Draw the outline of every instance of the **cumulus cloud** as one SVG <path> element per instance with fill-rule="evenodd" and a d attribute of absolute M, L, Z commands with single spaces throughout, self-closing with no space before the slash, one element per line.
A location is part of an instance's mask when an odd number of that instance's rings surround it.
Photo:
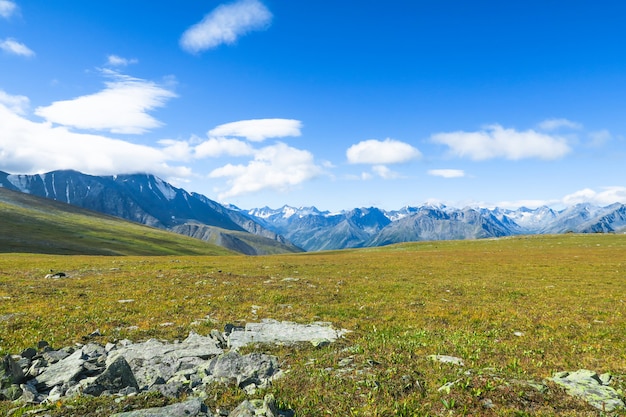
<path fill-rule="evenodd" d="M 540 133 L 533 130 L 519 131 L 512 129 L 506 129 L 496 124 L 476 132 L 467 132 L 461 131 L 446 133 L 439 133 L 432 136 L 431 140 L 436 143 L 448 146 L 451 154 L 460 157 L 465 157 L 475 160 L 483 160 L 495 158 L 503 158 L 511 160 L 518 160 L 528 158 L 538 158 L 547 160 L 556 159 L 562 157 L 571 151 L 566 139 L 559 136 Z"/>
<path fill-rule="evenodd" d="M 626 187 L 618 186 L 613 186 L 611 187 L 605 187 L 600 191 L 596 191 L 592 189 L 588 188 L 580 190 L 566 196 L 562 199 L 562 203 L 566 206 L 570 206 L 582 203 L 589 203 L 600 206 L 606 206 L 617 202 L 622 203 L 626 203 Z"/>
<path fill-rule="evenodd" d="M 322 168 L 315 164 L 313 156 L 310 152 L 290 147 L 282 142 L 256 150 L 253 160 L 246 165 L 242 164 L 228 164 L 214 170 L 209 174 L 209 178 L 226 178 L 230 189 L 219 194 L 218 198 L 222 200 L 227 198 L 269 189 L 284 191 L 292 187 L 322 174 Z"/>
<path fill-rule="evenodd" d="M 446 178 L 458 178 L 463 177 L 465 176 L 465 172 L 463 170 L 453 169 L 434 169 L 427 171 L 428 175 L 441 177 Z"/>
<path fill-rule="evenodd" d="M 565 128 L 566 129 L 576 129 L 574 130 L 582 129 L 582 124 L 575 122 L 569 120 L 564 118 L 551 118 L 553 119 L 548 119 L 542 122 L 538 125 L 541 130 L 551 131 Z"/>
<path fill-rule="evenodd" d="M 407 143 L 388 138 L 383 141 L 373 139 L 363 141 L 351 146 L 346 152 L 348 162 L 352 164 L 368 164 L 379 165 L 403 163 L 421 157 L 420 151 Z"/>
<path fill-rule="evenodd" d="M 107 65 L 115 67 L 120 67 L 127 66 L 133 64 L 135 64 L 139 61 L 136 59 L 129 59 L 121 57 L 117 55 L 109 55 L 107 58 Z"/>
<path fill-rule="evenodd" d="M 112 133 L 133 134 L 141 134 L 155 128 L 160 127 L 162 123 L 147 113 L 152 110 L 164 106 L 167 100 L 177 96 L 174 92 L 153 82 L 125 75 L 112 71 L 102 71 L 114 80 L 105 83 L 106 88 L 100 92 L 75 98 L 70 100 L 57 101 L 48 106 L 38 107 L 34 113 L 50 122 L 80 129 L 108 131 Z"/>
<path fill-rule="evenodd" d="M 0 49 L 7 53 L 15 55 L 27 57 L 31 57 L 35 55 L 34 51 L 33 51 L 24 44 L 17 41 L 11 38 L 8 38 L 4 40 L 0 40 Z"/>
<path fill-rule="evenodd" d="M 25 118 L 4 104 L 0 103 L 0 163 L 4 170 L 17 173 L 38 173 L 61 169 L 74 169 L 94 175 L 106 175 L 137 172 L 150 172 L 167 177 L 171 176 L 182 177 L 190 175 L 190 171 L 187 167 L 169 165 L 173 157 L 161 149 L 136 144 L 103 136 L 73 132 L 63 126 L 54 127 L 49 122 L 34 122 Z"/>
<path fill-rule="evenodd" d="M 238 121 L 224 124 L 218 126 L 208 132 L 209 136 L 218 137 L 228 136 L 243 137 L 251 141 L 260 142 L 270 138 L 276 138 L 300 136 L 302 124 L 299 120 L 274 118 L 272 119 L 255 119 Z"/>
<path fill-rule="evenodd" d="M 196 53 L 219 46 L 221 44 L 233 44 L 240 37 L 252 31 L 266 29 L 271 24 L 272 14 L 259 0 L 240 0 L 232 3 L 221 5 L 205 16 L 203 20 L 187 29 L 183 34 L 180 40 L 181 47 L 188 52 Z"/>
<path fill-rule="evenodd" d="M 7 18 L 9 18 L 11 15 L 17 11 L 17 7 L 15 3 L 13 1 L 7 0 L 0 0 L 0 17 Z"/>
<path fill-rule="evenodd" d="M 17 114 L 24 115 L 29 105 L 29 101 L 28 97 L 19 95 L 10 95 L 2 90 L 0 90 L 0 104 L 4 105 L 11 111 Z"/>

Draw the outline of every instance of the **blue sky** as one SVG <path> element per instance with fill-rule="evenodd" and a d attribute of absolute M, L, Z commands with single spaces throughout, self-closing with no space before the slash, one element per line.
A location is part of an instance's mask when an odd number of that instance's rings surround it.
<path fill-rule="evenodd" d="M 97 175 L 149 172 L 187 190 L 245 208 L 313 205 L 331 211 L 372 205 L 389 210 L 435 202 L 453 206 L 512 207 L 549 205 L 556 208 L 583 202 L 605 205 L 626 201 L 626 24 L 626 1 L 413 1 L 245 0 L 226 2 L 206 0 L 160 1 L 0 0 L 0 170 L 25 175 L 67 168 Z"/>

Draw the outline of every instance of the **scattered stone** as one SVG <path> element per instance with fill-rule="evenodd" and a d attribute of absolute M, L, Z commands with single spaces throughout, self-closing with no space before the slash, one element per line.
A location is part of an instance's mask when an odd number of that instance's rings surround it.
<path fill-rule="evenodd" d="M 493 409 L 495 406 L 492 400 L 487 398 L 480 401 L 483 408 L 488 409 Z"/>
<path fill-rule="evenodd" d="M 124 304 L 125 303 L 132 303 L 136 300 L 132 299 L 120 299 L 122 300 L 118 300 L 118 303 Z"/>
<path fill-rule="evenodd" d="M 515 334 L 513 335 L 517 337 L 521 337 L 525 334 L 523 332 L 517 331 L 512 334 Z"/>
<path fill-rule="evenodd" d="M 40 374 L 36 378 L 37 387 L 47 388 L 51 389 L 51 388 L 64 382 L 74 380 L 83 370 L 83 365 L 84 361 L 82 350 L 77 350 L 77 351 L 65 358 L 49 366 Z"/>
<path fill-rule="evenodd" d="M 429 355 L 427 359 L 443 363 L 448 363 L 459 366 L 464 366 L 464 361 L 460 358 L 452 356 L 444 355 Z"/>
<path fill-rule="evenodd" d="M 569 395 L 575 396 L 584 400 L 596 408 L 605 412 L 612 412 L 617 408 L 625 406 L 616 390 L 609 386 L 611 378 L 608 374 L 599 375 L 593 371 L 582 369 L 575 372 L 559 372 L 549 379 L 559 385 L 564 387 Z"/>

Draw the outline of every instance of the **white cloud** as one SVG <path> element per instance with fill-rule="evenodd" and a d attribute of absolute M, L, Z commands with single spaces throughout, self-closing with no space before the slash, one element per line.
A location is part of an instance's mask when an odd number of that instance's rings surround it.
<path fill-rule="evenodd" d="M 608 142 L 613 139 L 612 134 L 607 130 L 603 130 L 599 131 L 591 132 L 588 135 L 591 140 L 588 146 L 595 147 L 600 147 L 604 145 Z"/>
<path fill-rule="evenodd" d="M 269 189 L 284 191 L 296 185 L 321 175 L 323 170 L 315 164 L 313 156 L 310 152 L 290 147 L 283 143 L 277 144 L 262 148 L 255 153 L 254 159 L 246 165 L 241 164 L 237 165 L 229 164 L 214 170 L 209 174 L 210 178 L 227 178 L 229 189 L 219 194 L 218 198 L 222 200 L 227 198 Z"/>
<path fill-rule="evenodd" d="M 0 90 L 0 104 L 4 105 L 13 112 L 21 115 L 25 114 L 26 110 L 29 105 L 29 101 L 28 97 L 19 95 L 16 96 L 8 94 L 2 90 Z"/>
<path fill-rule="evenodd" d="M 242 156 L 251 155 L 254 153 L 254 149 L 247 143 L 239 140 L 220 137 L 212 137 L 207 140 L 195 146 L 194 156 L 197 158 L 216 157 L 227 155 L 228 156 Z"/>
<path fill-rule="evenodd" d="M 474 160 L 483 160 L 495 158 L 503 158 L 511 160 L 516 160 L 528 158 L 538 158 L 547 160 L 560 158 L 569 153 L 571 149 L 563 137 L 541 133 L 532 130 L 522 131 L 517 131 L 513 129 L 506 129 L 496 124 L 476 132 L 466 132 L 462 131 L 435 134 L 430 138 L 434 142 L 448 146 L 452 155 L 460 157 L 467 157 Z"/>
<path fill-rule="evenodd" d="M 191 172 L 186 166 L 170 166 L 169 162 L 176 160 L 161 149 L 136 144 L 103 136 L 73 132 L 62 126 L 54 127 L 49 122 L 33 122 L 21 116 L 0 102 L 0 165 L 4 170 L 14 173 L 38 173 L 61 169 L 75 169 L 92 175 L 106 175 L 139 172 L 151 172 L 164 177 L 174 176 L 179 177 L 189 176 Z"/>
<path fill-rule="evenodd" d="M 223 124 L 216 127 L 208 132 L 208 136 L 217 137 L 230 136 L 243 137 L 251 141 L 260 142 L 269 138 L 278 138 L 294 136 L 300 136 L 302 124 L 299 120 L 273 118 L 275 119 L 256 119 L 239 121 Z"/>
<path fill-rule="evenodd" d="M 391 170 L 387 166 L 383 165 L 374 165 L 373 167 L 372 165 L 372 170 L 375 174 L 384 179 L 392 179 L 399 178 L 400 174 Z"/>
<path fill-rule="evenodd" d="M 582 203 L 589 203 L 600 206 L 606 206 L 617 202 L 622 203 L 626 203 L 626 187 L 618 186 L 611 187 L 605 187 L 599 192 L 588 188 L 577 191 L 562 198 L 562 203 L 566 206 L 570 206 Z"/>
<path fill-rule="evenodd" d="M 107 58 L 107 64 L 110 66 L 127 66 L 131 64 L 135 64 L 139 61 L 136 59 L 129 59 L 121 57 L 117 55 L 109 55 Z"/>
<path fill-rule="evenodd" d="M 464 177 L 466 173 L 462 170 L 454 169 L 432 169 L 434 170 L 429 170 L 427 173 L 432 176 L 437 176 L 445 178 L 457 178 Z"/>
<path fill-rule="evenodd" d="M 27 57 L 31 57 L 35 55 L 34 51 L 33 51 L 25 45 L 11 38 L 9 38 L 0 41 L 0 49 L 7 53 Z"/>
<path fill-rule="evenodd" d="M 4 18 L 8 18 L 14 13 L 17 11 L 17 7 L 15 3 L 13 1 L 7 0 L 0 0 L 0 16 Z"/>
<path fill-rule="evenodd" d="M 205 16 L 202 21 L 192 26 L 184 32 L 180 40 L 181 47 L 188 52 L 196 53 L 219 46 L 221 44 L 232 44 L 240 37 L 251 31 L 265 29 L 271 24 L 272 13 L 258 0 L 240 0 L 233 3 L 221 5 Z"/>
<path fill-rule="evenodd" d="M 556 130 L 564 128 L 569 129 L 573 129 L 578 130 L 583 128 L 582 124 L 575 122 L 569 120 L 564 118 L 551 118 L 553 119 L 548 119 L 542 122 L 538 125 L 540 129 L 550 131 Z"/>
<path fill-rule="evenodd" d="M 48 106 L 36 108 L 35 113 L 50 122 L 81 129 L 109 131 L 113 133 L 132 134 L 140 134 L 163 125 L 147 113 L 156 108 L 163 107 L 168 99 L 176 97 L 175 93 L 153 82 L 124 75 L 111 71 L 102 72 L 112 77 L 113 81 L 105 82 L 106 88 L 99 92 L 69 100 L 57 101 Z"/>
<path fill-rule="evenodd" d="M 351 146 L 346 152 L 348 162 L 352 164 L 372 164 L 377 165 L 403 163 L 421 157 L 421 151 L 406 143 L 389 138 L 383 141 L 373 139 L 363 141 Z"/>

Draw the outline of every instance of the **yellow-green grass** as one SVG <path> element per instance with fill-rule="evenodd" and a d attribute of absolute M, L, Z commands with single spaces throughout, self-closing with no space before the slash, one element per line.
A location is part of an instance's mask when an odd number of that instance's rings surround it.
<path fill-rule="evenodd" d="M 268 389 L 285 406 L 304 416 L 460 415 L 597 415 L 591 406 L 565 395 L 556 385 L 548 383 L 549 390 L 542 394 L 522 381 L 540 381 L 558 371 L 583 369 L 614 373 L 614 387 L 626 391 L 626 235 L 580 235 L 571 234 L 470 241 L 424 242 L 369 249 L 257 257 L 228 256 L 210 257 L 107 257 L 31 255 L 0 255 L 0 346 L 3 352 L 17 353 L 43 339 L 58 347 L 84 341 L 82 337 L 99 328 L 103 336 L 95 339 L 102 343 L 122 338 L 141 340 L 153 337 L 171 340 L 185 337 L 191 329 L 204 334 L 229 322 L 243 323 L 268 318 L 306 323 L 321 320 L 353 331 L 343 340 L 321 349 L 306 346 L 261 348 L 279 355 L 288 374 Z M 206 403 L 211 407 L 233 405 L 245 396 L 234 389 L 215 387 Z M 427 360 L 430 354 L 454 355 L 465 360 L 465 368 Z M 43 279 L 49 269 L 64 271 L 68 276 L 59 280 Z M 352 356 L 354 369 L 341 373 L 340 360 Z M 88 415 L 105 415 L 100 404 L 81 412 Z M 62 403 L 52 410 L 53 415 L 71 415 Z M 441 385 L 456 380 L 449 394 L 437 390 Z M 496 407 L 487 410 L 481 403 L 488 398 Z"/>
<path fill-rule="evenodd" d="M 63 203 L 5 189 L 0 186 L 0 253 L 42 253 L 67 254 L 124 255 L 221 255 L 233 253 L 224 248 L 199 240 L 90 211 Z"/>

